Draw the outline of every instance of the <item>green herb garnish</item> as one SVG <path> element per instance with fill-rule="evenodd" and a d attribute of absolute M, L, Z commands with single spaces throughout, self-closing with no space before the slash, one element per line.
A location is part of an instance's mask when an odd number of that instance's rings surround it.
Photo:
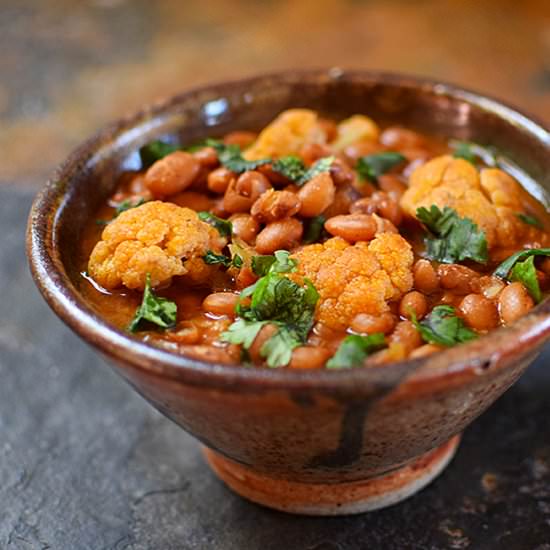
<path fill-rule="evenodd" d="M 322 158 L 318 160 L 309 168 L 305 172 L 296 182 L 300 186 L 306 183 L 313 178 L 318 175 L 324 172 L 328 172 L 334 161 L 336 157 L 332 156 L 328 156 Z"/>
<path fill-rule="evenodd" d="M 334 356 L 326 363 L 326 368 L 331 369 L 351 368 L 361 366 L 366 358 L 373 352 L 386 347 L 384 334 L 380 333 L 375 333 L 367 336 L 355 335 L 349 335 L 343 340 Z"/>
<path fill-rule="evenodd" d="M 175 326 L 176 321 L 177 307 L 176 303 L 165 298 L 158 297 L 153 293 L 150 283 L 150 274 L 147 274 L 146 281 L 146 285 L 144 290 L 142 302 L 140 306 L 136 311 L 135 315 L 128 327 L 127 330 L 131 332 L 136 332 L 140 324 L 144 321 L 157 325 L 158 327 L 166 329 Z"/>
<path fill-rule="evenodd" d="M 386 173 L 396 166 L 407 160 L 405 156 L 397 152 L 389 151 L 387 152 L 376 153 L 360 157 L 358 160 L 355 168 L 361 178 L 361 179 L 370 181 L 376 184 L 378 177 Z"/>
<path fill-rule="evenodd" d="M 197 212 L 200 220 L 213 226 L 219 233 L 223 237 L 230 237 L 232 233 L 232 224 L 230 221 L 220 218 L 209 212 L 205 211 Z"/>
<path fill-rule="evenodd" d="M 531 256 L 550 256 L 550 248 L 542 248 L 538 249 L 528 249 L 519 251 L 512 255 L 499 265 L 494 272 L 494 275 L 502 279 L 508 278 L 508 276 L 513 266 L 519 261 L 524 260 Z"/>
<path fill-rule="evenodd" d="M 429 315 L 419 322 L 418 321 L 415 314 L 411 311 L 412 321 L 425 342 L 449 347 L 472 340 L 477 338 L 477 334 L 465 326 L 463 320 L 456 315 L 456 310 L 452 306 L 444 305 L 439 305 L 432 310 Z"/>
<path fill-rule="evenodd" d="M 181 149 L 180 146 L 156 140 L 143 146 L 139 149 L 139 153 L 141 160 L 142 168 L 147 168 L 159 160 L 172 153 Z"/>
<path fill-rule="evenodd" d="M 483 146 L 474 142 L 455 140 L 451 140 L 449 144 L 453 151 L 453 157 L 457 158 L 461 158 L 476 166 L 480 158 L 487 166 L 496 166 L 499 164 L 498 157 L 499 155 L 497 149 L 491 146 Z"/>
<path fill-rule="evenodd" d="M 475 166 L 478 158 L 478 157 L 472 150 L 472 144 L 469 142 L 462 141 L 454 142 L 452 146 L 454 150 L 453 153 L 453 157 L 463 159 L 469 162 Z"/>
<path fill-rule="evenodd" d="M 272 162 L 272 170 L 276 171 L 291 180 L 299 186 L 303 185 L 316 176 L 324 172 L 329 171 L 335 159 L 334 155 L 325 157 L 318 160 L 310 167 L 306 168 L 303 162 L 299 157 L 293 156 L 285 156 Z"/>
<path fill-rule="evenodd" d="M 446 263 L 454 263 L 468 259 L 485 264 L 488 260 L 488 248 L 485 234 L 470 218 L 461 218 L 453 208 L 445 207 L 442 212 L 436 205 L 432 205 L 429 210 L 423 207 L 417 209 L 416 215 L 418 220 L 424 224 L 431 234 L 425 240 L 427 249 L 426 256 L 430 259 Z"/>
<path fill-rule="evenodd" d="M 542 297 L 542 293 L 540 287 L 534 262 L 534 256 L 529 256 L 526 260 L 517 262 L 512 269 L 510 275 L 510 280 L 519 282 L 523 284 L 535 301 L 537 303 L 541 301 Z"/>
<path fill-rule="evenodd" d="M 236 144 L 225 144 L 219 140 L 209 139 L 205 141 L 205 145 L 213 147 L 217 152 L 219 162 L 225 166 L 229 170 L 237 174 L 250 170 L 254 170 L 263 165 L 270 163 L 272 159 L 247 160 L 243 158 L 240 147 Z"/>
<path fill-rule="evenodd" d="M 544 229 L 544 227 L 542 223 L 539 219 L 534 216 L 522 213 L 516 213 L 516 217 L 517 217 L 524 223 L 535 227 L 539 229 Z"/>
<path fill-rule="evenodd" d="M 308 224 L 304 233 L 303 241 L 305 244 L 309 244 L 317 242 L 320 238 L 323 232 L 326 219 L 323 215 L 319 215 L 310 219 Z"/>
<path fill-rule="evenodd" d="M 236 311 L 240 318 L 231 325 L 228 330 L 221 335 L 221 340 L 242 345 L 245 350 L 249 349 L 258 333 L 265 324 L 274 324 L 278 331 L 261 347 L 260 353 L 270 367 L 279 367 L 287 365 L 290 361 L 293 349 L 304 343 L 313 323 L 313 315 L 319 296 L 311 282 L 305 278 L 303 287 L 283 275 L 295 270 L 296 261 L 290 258 L 288 251 L 276 251 L 274 259 L 268 268 L 266 260 L 256 261 L 256 271 L 268 271 L 255 284 L 243 290 Z M 250 305 L 244 306 L 241 301 L 246 297 L 251 297 Z"/>
<path fill-rule="evenodd" d="M 232 258 L 224 255 L 225 254 L 218 254 L 210 250 L 208 250 L 206 254 L 202 257 L 205 263 L 211 265 L 221 265 L 228 268 L 233 267 L 239 268 L 243 265 L 243 261 L 241 257 L 236 254 Z"/>

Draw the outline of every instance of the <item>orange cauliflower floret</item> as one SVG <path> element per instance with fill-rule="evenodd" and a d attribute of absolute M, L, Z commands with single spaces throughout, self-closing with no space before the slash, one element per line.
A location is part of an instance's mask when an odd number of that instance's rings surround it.
<path fill-rule="evenodd" d="M 412 288 L 413 280 L 412 272 L 413 254 L 410 246 L 404 238 L 397 234 L 382 233 L 370 242 L 359 242 L 353 245 L 338 237 L 329 239 L 325 243 L 308 245 L 296 252 L 293 257 L 298 260 L 297 272 L 289 276 L 293 278 L 307 277 L 312 281 L 320 296 L 315 318 L 332 329 L 345 330 L 358 313 L 378 315 L 389 310 L 388 302 L 397 300 Z"/>
<path fill-rule="evenodd" d="M 415 170 L 411 175 L 409 188 L 402 197 L 401 204 L 404 211 L 415 218 L 417 207 L 436 205 L 441 209 L 446 206 L 453 208 L 462 217 L 468 217 L 473 221 L 485 232 L 489 247 L 513 247 L 521 243 L 534 241 L 546 243 L 547 237 L 542 231 L 521 221 L 517 214 L 525 212 L 531 202 L 527 193 L 514 178 L 499 169 L 482 169 L 480 173 L 471 163 L 466 160 L 445 155 L 435 158 Z"/>
<path fill-rule="evenodd" d="M 281 113 L 267 126 L 263 129 L 256 140 L 243 154 L 246 159 L 252 160 L 298 154 L 303 145 L 307 143 L 323 143 L 327 140 L 325 134 L 318 120 L 317 112 L 306 109 L 290 109 Z"/>
<path fill-rule="evenodd" d="M 113 289 L 123 285 L 131 289 L 144 289 L 147 273 L 151 275 L 151 283 L 153 287 L 169 283 L 174 276 L 186 275 L 193 283 L 202 282 L 211 275 L 213 267 L 204 263 L 202 256 L 209 250 L 219 253 L 225 243 L 216 230 L 211 226 L 199 220 L 195 211 L 166 202 L 152 201 L 123 212 L 104 229 L 101 240 L 96 244 L 90 256 L 88 270 L 93 279 L 106 289 Z"/>

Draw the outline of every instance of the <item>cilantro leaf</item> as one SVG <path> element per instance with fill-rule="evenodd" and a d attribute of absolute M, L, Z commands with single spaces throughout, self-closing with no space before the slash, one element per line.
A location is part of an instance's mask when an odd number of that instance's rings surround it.
<path fill-rule="evenodd" d="M 248 349 L 264 323 L 274 324 L 278 330 L 261 348 L 260 355 L 266 359 L 269 367 L 285 366 L 290 361 L 292 350 L 305 341 L 313 323 L 313 315 L 319 296 L 312 283 L 304 278 L 304 284 L 300 285 L 282 274 L 295 270 L 297 261 L 289 257 L 288 251 L 279 250 L 273 257 L 261 256 L 253 266 L 257 273 L 265 273 L 256 283 L 241 292 L 241 300 L 236 308 L 239 318 L 221 335 L 220 340 L 242 345 L 244 349 Z M 245 306 L 242 302 L 243 297 L 251 297 L 250 304 Z"/>
<path fill-rule="evenodd" d="M 295 183 L 300 186 L 306 183 L 313 178 L 318 175 L 324 172 L 328 172 L 334 161 L 336 157 L 332 156 L 328 156 L 322 158 L 318 160 L 309 168 L 305 172 Z"/>
<path fill-rule="evenodd" d="M 400 153 L 391 151 L 376 153 L 360 157 L 358 160 L 355 168 L 361 178 L 376 183 L 379 176 L 386 173 L 396 166 L 400 164 L 406 160 L 406 157 Z"/>
<path fill-rule="evenodd" d="M 232 224 L 230 221 L 220 218 L 209 212 L 205 211 L 198 212 L 199 219 L 213 226 L 219 233 L 223 237 L 230 237 L 232 233 Z"/>
<path fill-rule="evenodd" d="M 456 310 L 452 306 L 444 305 L 439 305 L 432 310 L 429 315 L 418 323 L 415 313 L 411 311 L 412 321 L 425 342 L 444 346 L 451 347 L 459 343 L 463 343 L 477 338 L 477 334 L 465 326 L 463 320 L 456 315 Z"/>
<path fill-rule="evenodd" d="M 485 264 L 488 260 L 488 248 L 485 234 L 470 218 L 461 218 L 453 208 L 445 207 L 442 212 L 436 205 L 432 205 L 429 210 L 423 207 L 417 209 L 416 215 L 418 220 L 423 223 L 432 235 L 425 239 L 427 249 L 426 254 L 429 259 L 435 260 L 445 263 L 454 263 L 468 259 Z"/>
<path fill-rule="evenodd" d="M 513 267 L 518 261 L 526 259 L 531 256 L 550 256 L 550 248 L 541 248 L 539 249 L 530 249 L 522 250 L 512 255 L 499 265 L 494 272 L 494 275 L 502 279 L 506 279 Z"/>
<path fill-rule="evenodd" d="M 252 257 L 251 264 L 252 270 L 257 276 L 261 277 L 265 276 L 268 272 L 270 268 L 276 260 L 275 256 L 267 255 L 258 255 Z"/>
<path fill-rule="evenodd" d="M 366 358 L 373 352 L 386 347 L 384 334 L 380 333 L 375 333 L 367 336 L 355 335 L 349 335 L 343 340 L 335 354 L 326 364 L 326 368 L 332 369 L 349 368 L 361 366 Z"/>
<path fill-rule="evenodd" d="M 274 161 L 271 166 L 272 170 L 293 181 L 297 181 L 302 178 L 306 170 L 306 168 L 301 158 L 293 155 L 282 157 Z"/>
<path fill-rule="evenodd" d="M 463 159 L 469 162 L 475 166 L 478 158 L 477 155 L 473 152 L 471 143 L 463 141 L 458 141 L 453 144 L 454 153 L 453 151 L 453 157 Z"/>
<path fill-rule="evenodd" d="M 516 213 L 516 217 L 517 217 L 524 223 L 535 227 L 539 229 L 544 229 L 544 227 L 542 223 L 537 217 L 530 215 L 522 213 Z"/>
<path fill-rule="evenodd" d="M 150 274 L 147 274 L 146 285 L 144 290 L 142 302 L 139 308 L 137 309 L 134 317 L 127 328 L 128 332 L 136 332 L 143 321 L 146 321 L 165 329 L 173 327 L 176 322 L 177 307 L 176 303 L 165 298 L 157 297 L 151 289 L 150 280 Z"/>
<path fill-rule="evenodd" d="M 218 254 L 209 249 L 203 257 L 203 261 L 207 264 L 212 265 L 221 265 L 225 267 L 235 267 L 240 268 L 243 264 L 243 260 L 239 255 L 235 255 L 231 258 L 222 254 Z"/>
<path fill-rule="evenodd" d="M 304 233 L 303 241 L 305 244 L 309 244 L 317 242 L 320 238 L 323 232 L 326 219 L 323 215 L 319 215 L 310 219 L 308 224 Z"/>
<path fill-rule="evenodd" d="M 542 300 L 542 294 L 537 276 L 534 260 L 534 256 L 529 256 L 526 260 L 517 262 L 511 270 L 510 280 L 521 282 L 534 299 L 537 304 Z"/>
<path fill-rule="evenodd" d="M 239 174 L 248 170 L 254 170 L 260 166 L 270 163 L 271 159 L 268 158 L 255 160 L 246 160 L 242 155 L 240 147 L 236 144 L 225 144 L 222 142 L 217 140 L 209 139 L 204 143 L 215 149 L 218 155 L 219 162 L 225 166 L 229 170 L 237 174 Z"/>
<path fill-rule="evenodd" d="M 159 160 L 172 153 L 181 149 L 180 146 L 163 142 L 159 140 L 155 140 L 143 146 L 139 149 L 139 153 L 142 165 L 142 168 L 147 168 Z"/>

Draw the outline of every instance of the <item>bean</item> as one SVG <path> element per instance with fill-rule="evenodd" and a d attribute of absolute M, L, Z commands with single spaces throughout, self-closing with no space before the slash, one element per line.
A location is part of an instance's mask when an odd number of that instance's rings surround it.
<path fill-rule="evenodd" d="M 274 170 L 273 169 L 271 164 L 265 164 L 257 168 L 257 171 L 261 173 L 266 177 L 267 177 L 271 184 L 275 186 L 282 186 L 287 184 L 291 181 L 289 179 L 280 173 Z"/>
<path fill-rule="evenodd" d="M 327 156 L 331 153 L 330 149 L 326 146 L 321 144 L 315 143 L 307 143 L 300 149 L 299 156 L 302 158 L 306 165 L 310 165 L 319 159 Z"/>
<path fill-rule="evenodd" d="M 416 289 L 424 294 L 431 294 L 436 293 L 439 289 L 439 278 L 433 266 L 428 260 L 420 259 L 416 263 L 413 269 L 414 283 L 415 290 Z"/>
<path fill-rule="evenodd" d="M 262 193 L 268 190 L 271 186 L 268 179 L 262 174 L 256 171 L 247 171 L 240 175 L 238 179 L 231 181 L 224 195 L 224 209 L 228 212 L 233 213 L 244 212 L 248 212 L 254 203 Z"/>
<path fill-rule="evenodd" d="M 191 321 L 183 321 L 178 324 L 176 331 L 171 331 L 166 333 L 169 339 L 182 344 L 195 344 L 199 341 L 200 337 L 200 332 L 196 324 Z"/>
<path fill-rule="evenodd" d="M 424 357 L 428 356 L 443 349 L 441 347 L 433 344 L 425 344 L 413 350 L 410 354 L 410 358 L 413 359 Z"/>
<path fill-rule="evenodd" d="M 331 354 L 330 350 L 317 346 L 299 346 L 293 350 L 291 360 L 288 366 L 294 369 L 315 369 L 323 367 L 327 360 L 330 358 Z"/>
<path fill-rule="evenodd" d="M 394 224 L 390 220 L 381 217 L 374 213 L 372 216 L 376 224 L 376 228 L 375 235 L 378 235 L 382 233 L 393 233 L 397 235 L 398 231 Z"/>
<path fill-rule="evenodd" d="M 534 306 L 534 302 L 525 287 L 519 282 L 513 282 L 505 287 L 500 294 L 498 301 L 500 317 L 505 324 L 511 324 L 529 312 Z"/>
<path fill-rule="evenodd" d="M 235 308 L 239 300 L 239 295 L 231 292 L 217 292 L 207 295 L 202 304 L 202 306 L 204 311 L 217 315 L 225 315 L 235 317 Z"/>
<path fill-rule="evenodd" d="M 179 351 L 184 355 L 191 357 L 195 359 L 208 362 L 225 364 L 229 365 L 238 363 L 239 359 L 237 346 L 217 347 L 206 345 L 183 345 L 179 347 Z"/>
<path fill-rule="evenodd" d="M 190 153 L 182 151 L 176 151 L 157 161 L 149 168 L 145 174 L 145 184 L 154 197 L 162 198 L 183 191 L 187 186 L 191 185 L 200 172 L 200 164 Z"/>
<path fill-rule="evenodd" d="M 422 344 L 422 338 L 412 322 L 408 320 L 398 322 L 394 330 L 389 338 L 391 344 L 401 344 L 408 355 L 413 350 Z"/>
<path fill-rule="evenodd" d="M 241 213 L 232 215 L 229 219 L 232 224 L 232 229 L 233 235 L 243 240 L 249 244 L 253 244 L 260 227 L 260 223 L 249 214 Z"/>
<path fill-rule="evenodd" d="M 228 187 L 232 180 L 236 177 L 234 173 L 226 168 L 222 166 L 210 172 L 207 177 L 207 186 L 209 190 L 215 193 L 225 193 Z"/>
<path fill-rule="evenodd" d="M 500 279 L 496 277 L 490 276 L 481 276 L 472 286 L 472 290 L 475 290 L 476 293 L 481 293 L 484 297 L 492 300 L 493 299 L 497 298 L 501 291 L 505 288 L 506 284 Z"/>
<path fill-rule="evenodd" d="M 385 148 L 376 141 L 362 141 L 346 146 L 343 151 L 344 158 L 354 167 L 360 157 L 368 155 L 377 153 L 383 150 Z"/>
<path fill-rule="evenodd" d="M 354 332 L 365 334 L 381 333 L 388 334 L 393 330 L 396 324 L 396 318 L 391 312 L 386 312 L 379 315 L 374 315 L 362 313 L 356 315 L 351 322 L 350 327 Z"/>
<path fill-rule="evenodd" d="M 347 185 L 336 188 L 334 199 L 332 203 L 323 213 L 323 214 L 327 219 L 332 217 L 349 213 L 351 206 L 360 196 L 351 185 Z"/>
<path fill-rule="evenodd" d="M 320 214 L 333 202 L 335 195 L 335 187 L 332 179 L 328 172 L 324 172 L 314 177 L 305 184 L 298 192 L 297 197 L 301 202 L 301 206 L 299 210 L 301 216 L 306 217 L 313 217 Z"/>
<path fill-rule="evenodd" d="M 330 175 L 332 178 L 334 185 L 339 186 L 349 184 L 353 182 L 355 178 L 354 170 L 349 166 L 346 162 L 339 158 L 335 158 L 330 167 Z"/>
<path fill-rule="evenodd" d="M 214 168 L 219 165 L 218 156 L 216 150 L 212 147 L 208 146 L 200 149 L 192 153 L 195 159 L 204 167 L 210 169 Z"/>
<path fill-rule="evenodd" d="M 293 218 L 288 218 L 270 223 L 257 235 L 255 248 L 259 254 L 271 254 L 277 250 L 282 249 L 291 249 L 299 243 L 303 233 L 303 227 L 300 221 Z"/>
<path fill-rule="evenodd" d="M 378 177 L 378 185 L 382 191 L 386 192 L 392 198 L 398 202 L 407 189 L 407 187 L 399 178 L 399 177 L 393 174 L 384 174 Z"/>
<path fill-rule="evenodd" d="M 364 197 L 352 203 L 349 210 L 351 214 L 365 214 L 369 215 L 377 212 L 377 204 L 369 197 Z"/>
<path fill-rule="evenodd" d="M 371 196 L 371 200 L 376 204 L 378 214 L 384 218 L 392 222 L 395 226 L 399 226 L 402 222 L 403 216 L 399 203 L 388 194 L 387 193 L 378 191 Z"/>
<path fill-rule="evenodd" d="M 499 317 L 496 305 L 493 301 L 480 294 L 469 294 L 463 298 L 459 306 L 459 309 L 467 325 L 476 330 L 487 331 L 497 327 L 499 322 Z"/>
<path fill-rule="evenodd" d="M 411 291 L 404 295 L 400 302 L 399 311 L 401 317 L 411 320 L 413 311 L 417 319 L 421 319 L 426 315 L 428 308 L 428 304 L 425 296 L 421 293 L 417 291 Z"/>
<path fill-rule="evenodd" d="M 394 149 L 411 148 L 424 145 L 425 141 L 421 135 L 411 130 L 395 126 L 393 126 L 385 129 L 380 136 L 380 142 L 386 147 Z"/>
<path fill-rule="evenodd" d="M 207 211 L 211 209 L 212 205 L 212 200 L 207 196 L 205 194 L 194 191 L 184 191 L 171 197 L 170 196 L 170 201 L 178 205 L 179 206 L 189 208 L 198 212 L 201 211 Z"/>
<path fill-rule="evenodd" d="M 235 280 L 236 287 L 239 291 L 253 284 L 258 278 L 256 274 L 247 266 L 243 266 L 240 270 Z"/>
<path fill-rule="evenodd" d="M 273 336 L 277 333 L 278 329 L 277 325 L 271 324 L 266 324 L 261 328 L 249 349 L 249 353 L 250 357 L 254 363 L 259 363 L 263 361 L 263 357 L 261 355 L 261 349 L 266 342 Z"/>
<path fill-rule="evenodd" d="M 471 285 L 476 285 L 475 284 L 480 275 L 468 267 L 457 264 L 443 264 L 438 267 L 437 271 L 440 281 L 441 287 L 447 290 L 453 290 L 454 293 L 465 295 L 471 293 L 476 288 Z"/>
<path fill-rule="evenodd" d="M 361 214 L 350 214 L 348 215 L 342 215 L 333 217 L 327 220 L 325 224 L 325 228 L 331 235 L 341 237 L 349 242 L 368 241 L 374 237 L 377 229 L 377 224 L 373 216 Z"/>
<path fill-rule="evenodd" d="M 256 140 L 257 134 L 253 132 L 247 131 L 235 131 L 229 133 L 224 136 L 223 140 L 224 144 L 231 145 L 238 145 L 242 150 L 250 145 Z"/>
<path fill-rule="evenodd" d="M 298 196 L 294 193 L 290 191 L 277 191 L 270 189 L 261 195 L 253 204 L 250 213 L 255 219 L 262 223 L 269 223 L 281 219 L 293 216 L 301 209 L 301 202 Z"/>

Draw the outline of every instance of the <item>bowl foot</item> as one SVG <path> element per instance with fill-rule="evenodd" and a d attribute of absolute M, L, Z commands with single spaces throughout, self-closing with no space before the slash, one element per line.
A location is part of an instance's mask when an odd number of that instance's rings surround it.
<path fill-rule="evenodd" d="M 411 496 L 425 487 L 443 471 L 453 457 L 460 441 L 460 436 L 456 436 L 439 447 L 421 456 L 405 466 L 389 473 L 372 479 L 350 482 L 326 484 L 305 483 L 271 478 L 234 462 L 209 449 L 204 448 L 205 457 L 213 470 L 229 487 L 241 496 L 256 503 L 285 512 L 306 515 L 329 516 L 356 514 L 371 511 L 393 505 Z"/>

